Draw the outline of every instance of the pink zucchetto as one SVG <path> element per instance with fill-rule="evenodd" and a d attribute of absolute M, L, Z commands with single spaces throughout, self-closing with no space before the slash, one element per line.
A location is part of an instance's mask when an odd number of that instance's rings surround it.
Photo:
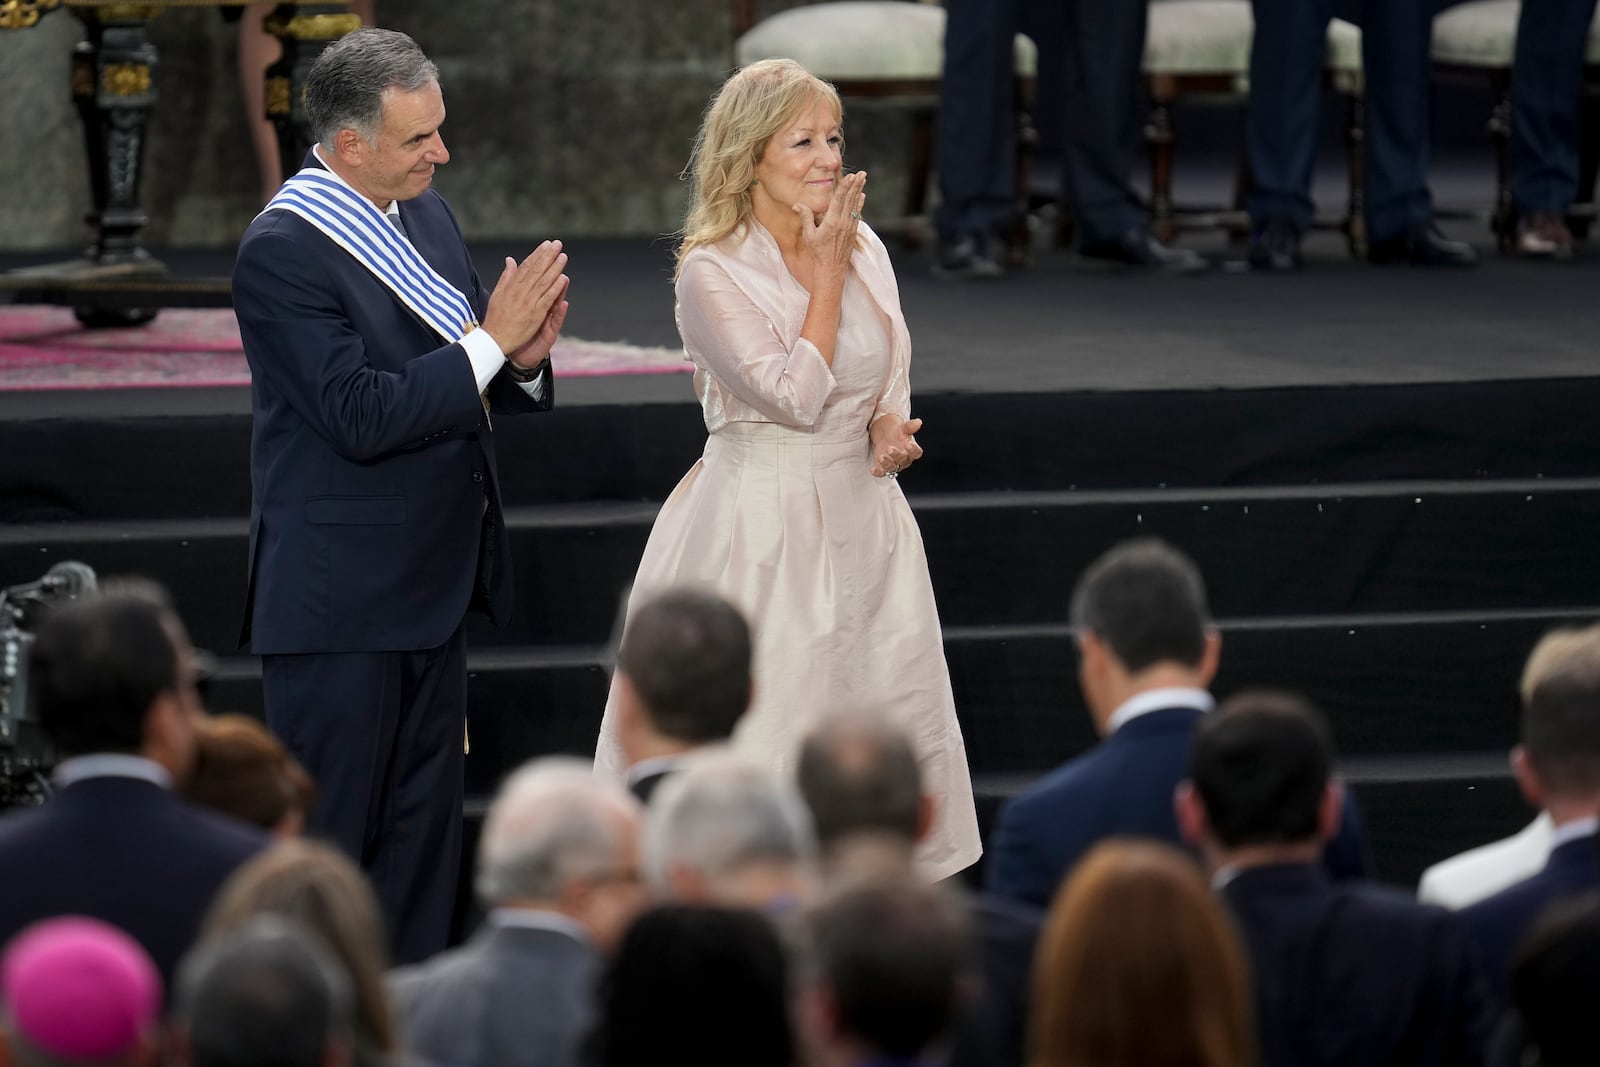
<path fill-rule="evenodd" d="M 13 938 L 0 959 L 0 1002 L 12 1033 L 45 1054 L 69 1060 L 103 1060 L 130 1052 L 142 1035 L 155 1029 L 161 1008 L 162 988 L 157 969 L 141 946 L 121 930 L 94 919 L 71 917 L 48 920 L 31 926 Z"/>

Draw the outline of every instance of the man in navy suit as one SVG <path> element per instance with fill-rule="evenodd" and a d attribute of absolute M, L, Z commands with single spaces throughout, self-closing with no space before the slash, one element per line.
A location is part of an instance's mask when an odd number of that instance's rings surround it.
<path fill-rule="evenodd" d="M 1001 810 L 989 847 L 988 889 L 1045 909 L 1070 870 L 1099 840 L 1116 835 L 1147 837 L 1181 844 L 1172 804 L 1173 791 L 1185 775 L 1193 732 L 1215 703 L 1207 690 L 1217 670 L 1221 640 L 1209 617 L 1204 582 L 1192 561 L 1171 546 L 1151 538 L 1116 545 L 1084 573 L 1072 596 L 1071 618 L 1078 647 L 1080 688 L 1102 743 L 1049 774 L 1007 803 Z M 1366 867 L 1357 818 L 1353 811 L 1329 851 L 1329 868 L 1340 876 L 1361 875 Z"/>
<path fill-rule="evenodd" d="M 1257 692 L 1237 695 L 1208 717 L 1195 734 L 1188 781 L 1180 789 L 1175 803 L 1186 838 L 1200 847 L 1219 893 L 1233 914 L 1252 965 L 1261 1061 L 1265 1067 L 1368 1067 L 1372 1065 L 1461 1067 L 1482 1063 L 1489 1021 L 1487 988 L 1457 918 L 1440 908 L 1418 903 L 1406 894 L 1358 883 L 1333 884 L 1317 860 L 1339 825 L 1343 788 L 1332 779 L 1333 747 L 1327 724 L 1308 703 L 1285 694 Z"/>
<path fill-rule="evenodd" d="M 1365 131 L 1365 214 L 1371 262 L 1405 262 L 1427 266 L 1466 266 L 1477 262 L 1472 246 L 1444 238 L 1433 225 L 1433 205 L 1426 178 L 1430 149 L 1429 49 L 1434 5 L 1424 0 L 1367 0 L 1362 6 Z M 1255 22 L 1250 63 L 1249 156 L 1252 183 L 1248 203 L 1253 235 L 1249 261 L 1256 269 L 1291 270 L 1300 265 L 1300 240 L 1312 221 L 1311 191 L 1320 126 L 1318 120 L 1327 32 L 1335 0 L 1252 0 Z"/>
<path fill-rule="evenodd" d="M 1528 691 L 1522 717 L 1521 742 L 1512 753 L 1512 770 L 1525 797 L 1550 815 L 1554 830 L 1550 855 L 1541 871 L 1460 912 L 1494 982 L 1505 992 L 1514 950 L 1539 916 L 1554 902 L 1600 887 L 1596 832 L 1600 825 L 1600 625 L 1576 631 L 1558 631 L 1545 637 L 1529 659 L 1543 664 L 1543 672 Z"/>
<path fill-rule="evenodd" d="M 144 946 L 169 984 L 220 884 L 267 841 L 255 829 L 184 803 L 173 790 L 192 768 L 200 710 L 193 653 L 181 623 L 172 612 L 150 596 L 123 594 L 79 602 L 56 609 L 38 629 L 29 674 L 41 725 L 62 759 L 54 774 L 58 792 L 39 808 L 17 811 L 0 820 L 0 945 L 36 921 L 60 915 L 84 915 L 119 927 Z"/>
<path fill-rule="evenodd" d="M 796 780 L 813 820 L 826 879 L 849 878 L 864 856 L 881 857 L 913 874 L 915 846 L 933 824 L 938 798 L 924 793 L 915 748 L 905 731 L 882 717 L 852 713 L 832 716 L 804 738 L 796 769 Z M 975 940 L 976 986 L 959 1015 L 946 1060 L 949 1067 L 1004 1067 L 1025 1062 L 1028 1010 L 1035 950 L 1044 914 L 1026 905 L 990 894 L 961 895 Z"/>
<path fill-rule="evenodd" d="M 308 829 L 339 844 L 367 870 L 385 907 L 399 963 L 427 957 L 447 944 L 459 861 L 466 687 L 463 618 L 470 608 L 503 623 L 512 608 L 512 574 L 489 414 L 545 410 L 554 397 L 548 355 L 565 316 L 567 279 L 559 243 L 546 242 L 521 264 L 508 260 L 492 296 L 481 286 L 453 214 L 431 185 L 435 167 L 450 159 L 439 133 L 446 114 L 435 68 L 408 36 L 367 28 L 335 42 L 319 58 L 307 80 L 305 103 L 318 140 L 305 164 L 249 228 L 240 246 L 233 281 L 234 302 L 253 379 L 252 512 L 245 639 L 262 656 L 267 722 L 316 779 L 320 796 Z"/>

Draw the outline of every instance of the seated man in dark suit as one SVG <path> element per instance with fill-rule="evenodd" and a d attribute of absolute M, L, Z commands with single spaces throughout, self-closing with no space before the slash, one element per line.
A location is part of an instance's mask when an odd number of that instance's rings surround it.
<path fill-rule="evenodd" d="M 797 767 L 798 785 L 813 818 L 826 878 L 849 875 L 861 847 L 871 847 L 878 857 L 889 853 L 906 874 L 913 872 L 915 846 L 932 825 L 936 799 L 923 791 L 915 749 L 905 732 L 882 717 L 854 713 L 834 716 L 818 726 L 805 738 Z M 1043 918 L 1034 908 L 989 893 L 963 898 L 976 939 L 977 994 L 959 1018 L 947 1063 L 952 1067 L 1004 1067 L 1023 1063 L 1034 952 Z"/>
<path fill-rule="evenodd" d="M 637 609 L 629 620 L 618 651 L 615 686 L 618 742 L 628 763 L 627 785 L 642 802 L 648 803 L 657 786 L 701 750 L 726 742 L 751 702 L 751 639 L 747 622 L 731 604 L 711 592 L 677 588 L 658 595 Z"/>
<path fill-rule="evenodd" d="M 1512 753 L 1512 767 L 1525 798 L 1550 814 L 1554 829 L 1551 853 L 1542 871 L 1460 912 L 1494 983 L 1503 990 L 1513 950 L 1540 914 L 1554 902 L 1600 886 L 1596 832 L 1600 825 L 1600 625 L 1577 631 L 1560 631 L 1547 636 L 1530 658 L 1544 660 L 1545 670 L 1528 692 L 1523 712 L 1520 744 Z"/>
<path fill-rule="evenodd" d="M 1200 847 L 1220 893 L 1235 917 L 1254 975 L 1261 1058 L 1264 1067 L 1420 1067 L 1481 1064 L 1488 1024 L 1486 984 L 1454 915 L 1403 894 L 1362 883 L 1332 884 L 1317 860 L 1338 826 L 1343 787 L 1331 779 L 1334 749 L 1326 723 L 1306 702 L 1286 695 L 1260 692 L 1240 694 L 1208 717 L 1195 732 L 1188 780 L 1179 790 L 1175 805 L 1186 837 Z"/>
<path fill-rule="evenodd" d="M 405 1019 L 412 1050 L 424 1061 L 466 1067 L 560 1067 L 575 1064 L 595 1017 L 595 985 L 603 957 L 611 953 L 645 900 L 638 864 L 639 804 L 620 785 L 595 777 L 589 764 L 566 759 L 543 759 L 519 769 L 500 790 L 487 817 L 478 853 L 477 890 L 492 909 L 484 926 L 468 944 L 391 975 L 390 988 L 397 1015 Z"/>
<path fill-rule="evenodd" d="M 957 1019 L 971 962 L 971 941 L 966 918 L 952 896 L 939 886 L 927 885 L 910 874 L 879 873 L 835 886 L 806 914 L 806 929 L 811 955 L 814 1012 L 810 1013 L 814 1062 L 829 1067 L 908 1067 L 945 1062 L 930 1056 Z"/>
<path fill-rule="evenodd" d="M 16 812 L 0 820 L 0 871 L 6 872 L 0 898 L 0 943 L 39 919 L 68 914 L 97 918 L 130 933 L 152 957 L 166 981 L 193 940 L 214 892 L 236 867 L 266 843 L 264 835 L 239 823 L 185 804 L 172 790 L 192 766 L 200 715 L 192 648 L 177 616 L 150 597 L 130 594 L 74 603 L 54 611 L 39 628 L 29 668 L 41 726 L 62 759 L 54 780 L 60 791 L 40 808 Z"/>
<path fill-rule="evenodd" d="M 170 1063 L 176 1067 L 343 1067 L 355 1062 L 355 997 L 348 975 L 315 937 L 281 917 L 264 915 L 251 920 L 241 930 L 205 940 L 184 960 L 175 997 L 175 1038 Z"/>
<path fill-rule="evenodd" d="M 1061 882 L 1083 855 L 1104 838 L 1121 835 L 1153 838 L 1181 845 L 1170 798 L 1185 775 L 1193 731 L 1214 704 L 1207 688 L 1216 674 L 1221 638 L 1211 623 L 1203 580 L 1191 559 L 1159 540 L 1139 539 L 1116 546 L 1089 567 L 1074 590 L 1070 615 L 1080 656 L 1079 679 L 1084 701 L 1103 742 L 1036 782 L 1002 807 L 990 844 L 987 886 L 993 892 L 1047 908 Z M 1340 877 L 1360 875 L 1365 867 L 1358 822 L 1353 812 L 1327 857 L 1331 869 Z"/>

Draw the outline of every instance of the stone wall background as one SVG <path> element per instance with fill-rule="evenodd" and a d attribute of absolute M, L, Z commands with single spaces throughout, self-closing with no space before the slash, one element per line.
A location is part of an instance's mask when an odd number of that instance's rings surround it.
<path fill-rule="evenodd" d="M 685 190 L 678 178 L 705 103 L 731 66 L 731 2 L 718 0 L 378 0 L 378 23 L 413 35 L 439 66 L 449 115 L 443 134 L 453 158 L 436 179 L 470 238 L 661 234 L 679 226 Z M 254 163 L 242 122 L 235 63 L 237 28 L 210 9 L 184 8 L 166 11 L 151 23 L 151 37 L 162 58 L 155 77 L 160 99 L 149 133 L 142 198 L 150 220 L 145 243 L 159 247 L 224 247 L 233 244 L 258 208 Z M 58 9 L 30 29 L 0 34 L 0 249 L 72 249 L 87 239 L 82 216 L 91 203 L 82 136 L 68 88 L 69 52 L 83 33 L 75 16 Z M 873 214 L 884 218 L 903 200 L 909 124 L 894 111 L 859 108 L 849 114 L 850 163 L 872 171 Z M 792 5 L 798 0 L 766 0 L 764 14 Z"/>

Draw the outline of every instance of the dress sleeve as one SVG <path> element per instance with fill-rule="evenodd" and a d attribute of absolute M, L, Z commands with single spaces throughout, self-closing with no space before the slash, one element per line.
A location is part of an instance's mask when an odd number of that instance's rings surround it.
<path fill-rule="evenodd" d="M 775 324 L 732 279 L 723 265 L 707 255 L 692 255 L 685 263 L 677 284 L 679 326 L 687 354 L 724 389 L 766 417 L 780 424 L 809 427 L 814 424 L 836 382 L 816 345 L 801 337 L 788 347 Z"/>
<path fill-rule="evenodd" d="M 890 373 L 878 400 L 871 422 L 886 414 L 895 414 L 904 419 L 910 419 L 910 387 L 909 382 L 910 338 L 899 299 L 897 283 L 889 253 L 876 233 L 871 233 L 865 242 L 868 261 L 880 279 L 885 311 L 891 327 L 891 364 Z"/>

